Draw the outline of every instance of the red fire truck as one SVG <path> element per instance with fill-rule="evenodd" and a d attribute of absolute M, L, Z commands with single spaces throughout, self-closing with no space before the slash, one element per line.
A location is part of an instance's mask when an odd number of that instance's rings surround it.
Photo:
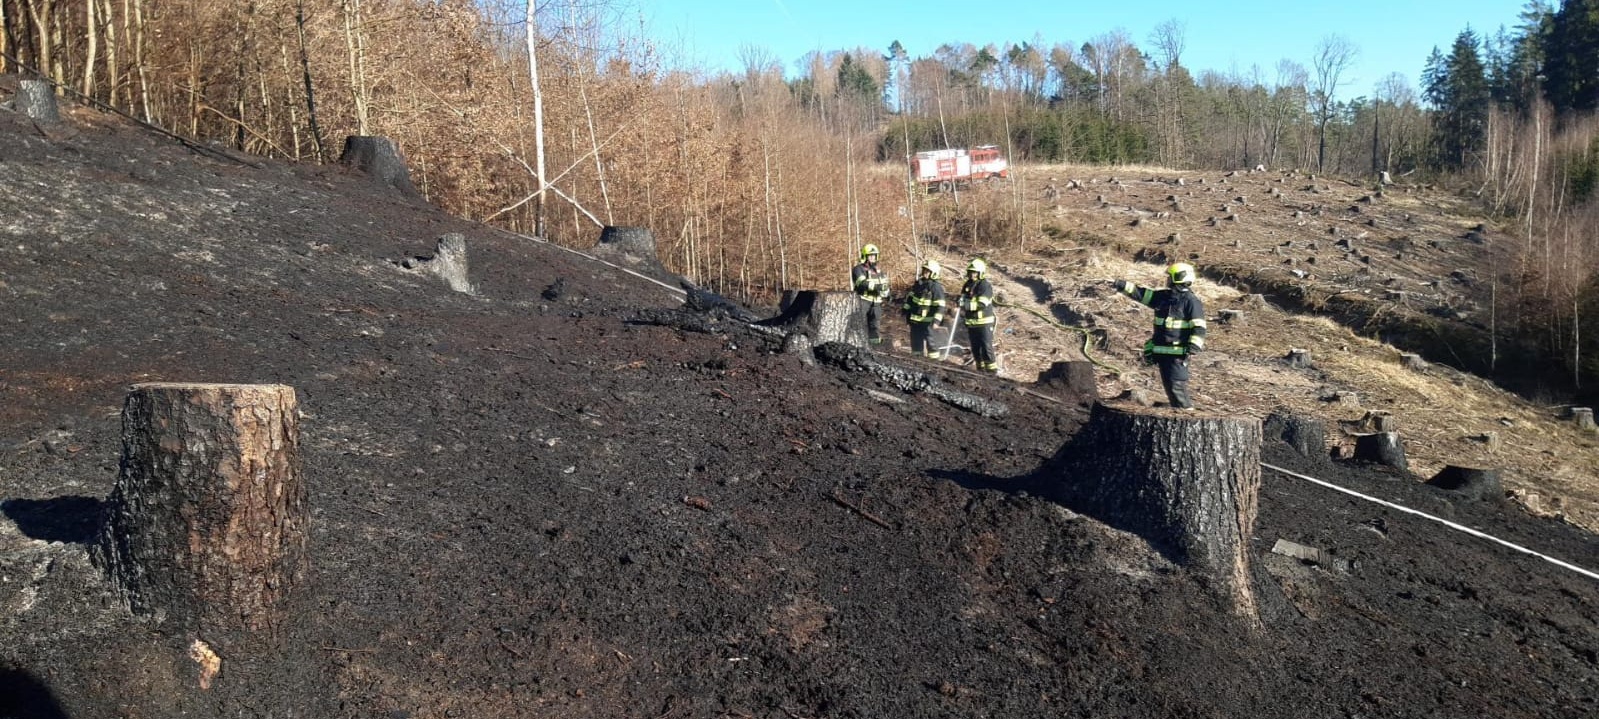
<path fill-rule="evenodd" d="M 968 149 L 946 149 L 918 152 L 911 159 L 911 173 L 913 180 L 930 190 L 936 187 L 943 191 L 950 191 L 959 186 L 965 186 L 973 181 L 1008 177 L 1008 162 L 996 145 L 984 145 Z"/>

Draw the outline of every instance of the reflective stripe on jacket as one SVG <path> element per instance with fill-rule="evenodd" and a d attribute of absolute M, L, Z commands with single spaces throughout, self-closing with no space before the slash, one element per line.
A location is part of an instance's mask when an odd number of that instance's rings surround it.
<path fill-rule="evenodd" d="M 912 287 L 903 305 L 909 322 L 922 324 L 943 322 L 946 305 L 946 293 L 940 281 L 933 279 L 919 279 Z"/>
<path fill-rule="evenodd" d="M 1145 345 L 1145 351 L 1153 354 L 1172 356 L 1187 356 L 1190 347 L 1204 349 L 1208 325 L 1204 315 L 1203 303 L 1191 290 L 1155 289 L 1129 284 L 1124 291 L 1129 296 L 1155 310 L 1153 335 Z"/>
<path fill-rule="evenodd" d="M 852 270 L 852 281 L 853 291 L 862 299 L 870 302 L 879 303 L 888 299 L 890 291 L 887 275 L 875 264 L 863 262 L 856 265 Z"/>
<path fill-rule="evenodd" d="M 967 280 L 962 289 L 959 307 L 965 315 L 965 326 L 975 326 L 995 323 L 996 317 L 993 307 L 994 299 L 994 291 L 989 281 L 985 279 Z"/>

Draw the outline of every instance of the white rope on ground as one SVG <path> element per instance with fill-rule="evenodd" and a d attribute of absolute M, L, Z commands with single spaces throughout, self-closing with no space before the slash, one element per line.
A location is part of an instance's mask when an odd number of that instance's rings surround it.
<path fill-rule="evenodd" d="M 1334 484 L 1262 462 L 1261 467 L 1300 479 L 1377 504 L 1440 523 L 1451 528 L 1479 538 L 1485 539 L 1515 550 L 1547 561 L 1561 567 L 1599 581 L 1599 573 L 1580 567 L 1445 519 L 1354 491 Z"/>

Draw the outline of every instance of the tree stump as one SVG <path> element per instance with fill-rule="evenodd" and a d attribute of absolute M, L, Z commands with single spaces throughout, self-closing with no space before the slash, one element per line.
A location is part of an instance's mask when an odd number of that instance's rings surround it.
<path fill-rule="evenodd" d="M 436 242 L 436 253 L 432 256 L 411 258 L 401 263 L 404 268 L 431 273 L 443 279 L 452 290 L 472 295 L 476 290 L 470 282 L 467 257 L 467 245 L 465 236 L 459 233 L 449 233 L 438 238 Z M 551 291 L 546 289 L 546 299 L 556 299 L 549 296 Z M 559 295 L 558 289 L 554 294 Z"/>
<path fill-rule="evenodd" d="M 1594 412 L 1592 408 L 1580 407 L 1572 407 L 1569 412 L 1570 416 L 1579 428 L 1586 431 L 1594 431 L 1599 428 L 1595 423 Z"/>
<path fill-rule="evenodd" d="M 797 292 L 788 308 L 776 317 L 756 322 L 757 325 L 780 328 L 790 332 L 801 332 L 810 337 L 812 346 L 819 346 L 828 342 L 841 342 L 863 348 L 868 348 L 864 314 L 861 308 L 861 301 L 853 292 L 804 290 Z M 940 331 L 936 336 L 940 340 L 946 339 Z"/>
<path fill-rule="evenodd" d="M 1305 349 L 1295 348 L 1291 348 L 1285 359 L 1288 365 L 1292 367 L 1311 367 L 1311 360 L 1309 351 Z"/>
<path fill-rule="evenodd" d="M 298 455 L 297 402 L 293 388 L 281 385 L 247 385 L 154 383 L 133 386 L 123 408 L 121 471 L 109 500 L 109 512 L 96 547 L 96 557 L 134 611 L 160 616 L 186 629 L 211 635 L 276 629 L 283 621 L 283 603 L 304 575 L 307 565 L 308 511 Z"/>
<path fill-rule="evenodd" d="M 1221 309 L 1218 313 L 1218 323 L 1223 324 L 1241 325 L 1244 321 L 1244 314 L 1241 310 L 1231 309 Z"/>
<path fill-rule="evenodd" d="M 1385 431 L 1368 434 L 1356 435 L 1354 460 L 1372 462 L 1403 470 L 1408 470 L 1408 464 L 1399 434 L 1392 431 Z"/>
<path fill-rule="evenodd" d="M 421 196 L 410 180 L 407 164 L 397 145 L 389 138 L 377 136 L 348 136 L 339 161 L 343 165 L 362 171 L 383 185 L 393 188 L 406 197 L 417 198 Z"/>
<path fill-rule="evenodd" d="M 1265 439 L 1283 441 L 1304 457 L 1321 459 L 1327 455 L 1327 449 L 1324 425 L 1316 419 L 1302 416 L 1283 413 L 1273 413 L 1267 417 L 1263 424 L 1263 435 Z"/>
<path fill-rule="evenodd" d="M 1368 410 L 1358 423 L 1366 432 L 1392 432 L 1397 431 L 1397 418 L 1387 411 L 1383 410 Z"/>
<path fill-rule="evenodd" d="M 40 80 L 22 80 L 13 99 L 13 107 L 20 113 L 41 124 L 48 125 L 58 124 L 61 120 L 54 88 L 51 83 Z"/>
<path fill-rule="evenodd" d="M 1069 401 L 1093 401 L 1098 399 L 1097 380 L 1093 363 L 1086 361 L 1057 361 L 1038 375 L 1037 384 L 1051 388 L 1056 396 Z"/>
<path fill-rule="evenodd" d="M 1418 354 L 1412 353 L 1401 353 L 1400 360 L 1401 366 L 1407 369 L 1419 371 L 1426 368 L 1426 363 Z"/>
<path fill-rule="evenodd" d="M 1425 483 L 1431 486 L 1451 492 L 1471 501 L 1496 501 L 1504 498 L 1504 491 L 1498 470 L 1449 465 Z"/>
<path fill-rule="evenodd" d="M 1191 567 L 1244 617 L 1256 618 L 1256 602 L 1251 588 L 1250 539 L 1256 519 L 1260 474 L 1261 423 L 1256 419 L 1173 412 L 1151 413 L 1096 404 L 1070 455 L 1075 457 L 1062 490 L 1073 509 L 1143 537 L 1181 563 Z"/>

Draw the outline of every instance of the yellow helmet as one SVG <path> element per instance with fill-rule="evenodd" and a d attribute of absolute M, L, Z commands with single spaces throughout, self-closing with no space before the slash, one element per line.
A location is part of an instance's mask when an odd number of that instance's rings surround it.
<path fill-rule="evenodd" d="M 1178 262 L 1173 264 L 1168 267 L 1167 272 L 1170 284 L 1174 286 L 1183 285 L 1183 286 L 1192 285 L 1195 279 L 1196 271 L 1191 264 Z"/>
<path fill-rule="evenodd" d="M 941 272 L 941 265 L 935 260 L 927 260 L 923 264 L 921 269 L 928 274 L 931 279 L 939 279 Z"/>
<path fill-rule="evenodd" d="M 866 244 L 861 248 L 860 255 L 862 260 L 866 260 L 870 256 L 874 256 L 879 254 L 878 247 L 874 244 Z"/>
<path fill-rule="evenodd" d="M 981 259 L 972 259 L 967 267 L 967 273 L 976 273 L 977 277 L 980 279 L 986 276 L 987 265 L 985 261 Z"/>

